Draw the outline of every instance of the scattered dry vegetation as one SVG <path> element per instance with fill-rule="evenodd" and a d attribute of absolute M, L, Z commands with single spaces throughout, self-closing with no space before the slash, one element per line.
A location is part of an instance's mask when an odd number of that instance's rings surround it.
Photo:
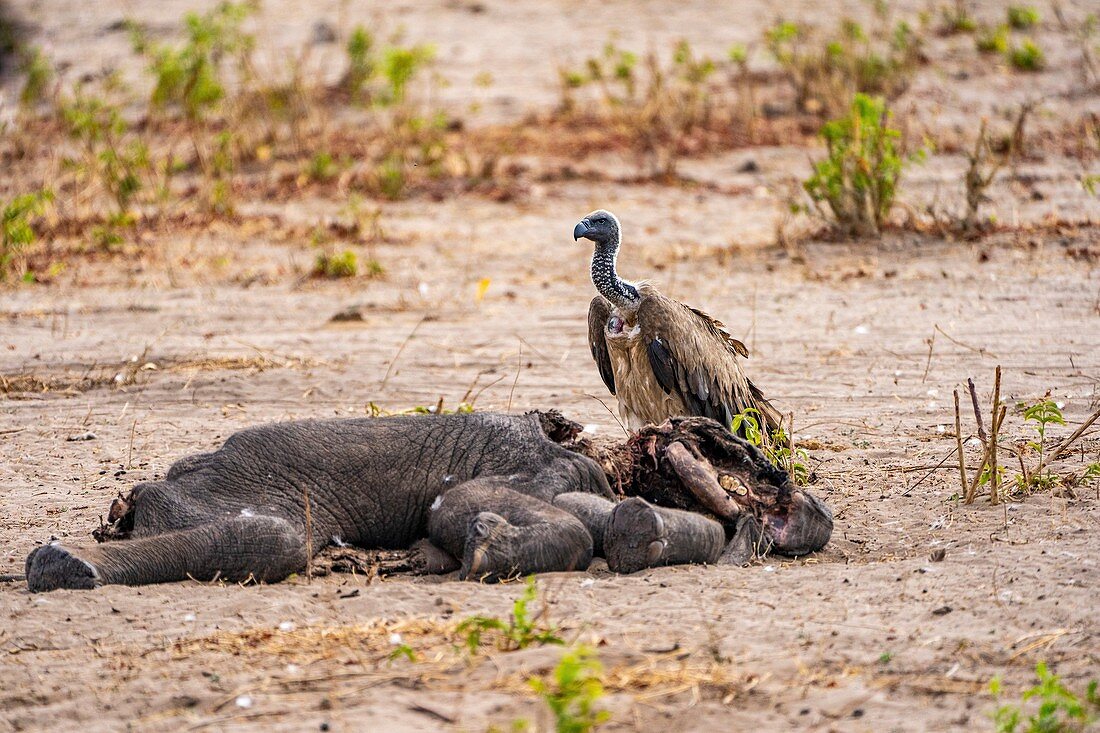
<path fill-rule="evenodd" d="M 869 23 L 842 16 L 832 28 L 780 20 L 753 43 L 732 45 L 721 58 L 699 53 L 686 38 L 665 49 L 636 50 L 609 40 L 602 50 L 576 66 L 558 69 L 562 97 L 556 112 L 511 126 L 472 126 L 431 106 L 432 90 L 445 75 L 430 44 L 408 45 L 379 28 L 358 25 L 332 36 L 343 50 L 345 70 L 332 84 L 318 81 L 309 46 L 270 65 L 260 66 L 251 22 L 256 2 L 223 2 L 202 13 L 185 14 L 176 41 L 157 41 L 137 22 L 125 22 L 133 53 L 142 58 L 151 91 L 142 101 L 113 74 L 74 83 L 57 70 L 41 49 L 10 42 L 25 78 L 20 112 L 8 136 L 5 160 L 27 167 L 19 193 L 8 198 L 15 237 L 6 230 L 0 260 L 6 280 L 51 281 L 75 258 L 101 252 L 128 257 L 147 232 L 168 223 L 234 220 L 242 200 L 284 200 L 305 192 L 344 201 L 386 201 L 472 190 L 501 201 L 524 194 L 529 164 L 516 161 L 530 153 L 586 155 L 615 149 L 633 153 L 642 176 L 676 182 L 683 158 L 751 144 L 812 143 L 819 132 L 830 151 L 805 185 L 814 206 L 840 232 L 876 236 L 887 220 L 907 150 L 913 148 L 908 122 L 893 103 L 908 91 L 915 75 L 926 65 L 930 17 L 898 18 L 887 3 L 875 3 Z M 999 26 L 982 26 L 965 0 L 941 8 L 938 33 L 974 33 L 979 50 L 1004 55 L 1018 70 L 1037 71 L 1047 63 L 1038 43 L 1019 34 L 1036 32 L 1043 20 L 1033 6 L 1010 6 Z M 386 267 L 374 256 L 326 240 L 319 247 L 311 273 L 322 278 L 379 277 Z M 977 206 L 1001 165 L 978 127 L 961 228 L 977 234 Z M 1095 18 L 1066 29 L 1079 40 L 1082 76 L 1096 83 Z M 381 240 L 381 206 L 359 205 L 370 217 L 353 214 L 350 245 Z M 35 230 L 70 233 L 44 250 L 36 244 Z M 541 175 L 577 175 L 569 166 Z M 893 105 L 896 129 L 884 124 Z M 1095 179 L 1085 170 L 1083 186 Z"/>
<path fill-rule="evenodd" d="M 260 355 L 244 357 L 152 358 L 144 354 L 121 363 L 105 364 L 75 365 L 61 374 L 21 371 L 0 374 L 0 394 L 10 397 L 49 393 L 74 394 L 102 388 L 121 389 L 142 383 L 144 375 L 155 372 L 192 374 L 220 371 L 247 371 L 255 373 L 277 368 L 304 368 L 314 364 L 313 360 L 300 357 L 282 357 L 274 355 Z"/>

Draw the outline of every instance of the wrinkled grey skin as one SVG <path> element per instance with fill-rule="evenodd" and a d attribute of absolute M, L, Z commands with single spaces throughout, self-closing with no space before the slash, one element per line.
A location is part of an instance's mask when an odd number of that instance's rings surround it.
<path fill-rule="evenodd" d="M 637 497 L 616 504 L 602 468 L 592 460 L 549 439 L 536 412 L 521 416 L 472 414 L 292 422 L 255 427 L 232 435 L 218 451 L 184 458 L 173 465 L 164 480 L 140 484 L 111 510 L 110 542 L 84 547 L 49 544 L 36 548 L 26 560 L 26 580 L 32 592 L 113 584 L 139 585 L 188 579 L 275 582 L 306 568 L 308 546 L 315 553 L 330 543 L 346 543 L 364 548 L 407 548 L 427 538 L 433 547 L 460 561 L 460 577 L 489 580 L 535 572 L 586 569 L 594 553 L 605 555 L 612 570 L 630 572 L 659 564 L 717 561 L 727 543 L 723 525 L 698 513 L 654 506 Z M 307 546 L 306 497 L 310 514 L 311 541 Z"/>

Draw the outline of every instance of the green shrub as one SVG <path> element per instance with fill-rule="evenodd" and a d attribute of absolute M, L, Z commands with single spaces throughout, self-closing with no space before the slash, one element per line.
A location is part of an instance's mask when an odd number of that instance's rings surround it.
<path fill-rule="evenodd" d="M 1031 6 L 1010 5 L 1006 11 L 1007 23 L 1013 28 L 1019 30 L 1024 30 L 1036 25 L 1040 22 L 1041 17 L 1037 9 Z"/>
<path fill-rule="evenodd" d="M 18 196 L 5 203 L 0 213 L 0 281 L 4 281 L 18 260 L 35 242 L 35 233 L 32 222 L 33 218 L 42 214 L 46 204 L 54 198 L 51 190 L 42 190 Z"/>
<path fill-rule="evenodd" d="M 537 613 L 528 607 L 537 600 L 537 588 L 535 576 L 531 575 L 527 578 L 523 592 L 514 603 L 511 618 L 507 621 L 495 617 L 475 616 L 463 620 L 457 627 L 457 633 L 466 635 L 464 643 L 471 654 L 475 654 L 483 642 L 483 633 L 494 632 L 497 636 L 497 647 L 504 651 L 522 649 L 535 644 L 564 644 L 563 640 L 558 636 L 554 627 L 545 621 L 545 607 Z"/>
<path fill-rule="evenodd" d="M 121 241 L 116 229 L 134 224 L 132 205 L 152 169 L 148 147 L 142 139 L 129 129 L 118 107 L 103 99 L 79 92 L 75 98 L 62 102 L 60 112 L 70 136 L 80 142 L 83 155 L 79 159 L 63 158 L 64 165 L 99 183 L 113 202 L 113 211 L 109 213 L 105 227 L 94 232 L 95 238 L 101 245 L 108 246 Z"/>
<path fill-rule="evenodd" d="M 849 233 L 860 236 L 873 236 L 878 234 L 894 202 L 896 187 L 906 162 L 895 147 L 901 133 L 889 126 L 890 115 L 883 100 L 857 93 L 847 116 L 825 123 L 821 132 L 827 146 L 827 156 L 814 164 L 814 173 L 802 184 L 820 212 Z"/>
<path fill-rule="evenodd" d="M 348 69 L 344 77 L 342 84 L 347 92 L 354 98 L 363 93 L 367 85 L 373 78 L 376 72 L 376 63 L 371 51 L 374 45 L 373 36 L 362 26 L 358 26 L 353 30 L 346 47 L 348 59 Z"/>
<path fill-rule="evenodd" d="M 1013 67 L 1021 71 L 1034 72 L 1045 68 L 1045 57 L 1041 49 L 1030 39 L 1025 39 L 1020 46 L 1014 46 L 1008 54 L 1009 60 Z"/>
<path fill-rule="evenodd" d="M 1001 25 L 994 28 L 988 27 L 984 27 L 975 39 L 975 44 L 978 51 L 984 54 L 1004 54 L 1008 51 L 1009 29 L 1007 25 Z"/>
<path fill-rule="evenodd" d="M 1045 662 L 1039 662 L 1036 667 L 1037 684 L 1023 693 L 1020 705 L 1006 704 L 999 706 L 993 714 L 996 733 L 1016 733 L 1021 730 L 1025 733 L 1075 733 L 1087 730 L 1100 719 L 1100 696 L 1097 679 L 1090 681 L 1085 692 L 1084 699 L 1065 686 L 1059 677 L 1049 671 Z M 999 701 L 1002 695 L 1002 685 L 999 675 L 990 682 L 990 693 Z M 1039 706 L 1035 713 L 1024 718 L 1026 704 L 1033 699 L 1038 699 Z"/>
<path fill-rule="evenodd" d="M 573 116 L 579 111 L 574 92 L 583 87 L 592 87 L 595 95 L 595 113 L 587 112 L 605 122 L 609 128 L 621 134 L 642 155 L 642 162 L 651 175 L 672 176 L 685 142 L 706 125 L 711 116 L 710 80 L 719 67 L 710 57 L 697 54 L 686 40 L 680 40 L 674 47 L 668 61 L 664 61 L 655 53 L 640 55 L 607 42 L 601 55 L 588 58 L 580 68 L 559 69 L 562 95 L 561 112 Z"/>
<path fill-rule="evenodd" d="M 255 43 L 254 37 L 242 31 L 242 24 L 255 7 L 251 4 L 222 2 L 203 15 L 192 12 L 185 16 L 185 42 L 179 47 L 152 47 L 136 25 L 131 24 L 132 45 L 135 51 L 148 57 L 155 82 L 150 102 L 156 107 L 177 106 L 192 120 L 208 118 L 226 95 L 222 66 L 225 59 L 236 58 L 241 74 L 247 73 L 247 61 Z"/>
<path fill-rule="evenodd" d="M 977 31 L 978 25 L 971 13 L 966 0 L 955 0 L 954 6 L 950 8 L 945 7 L 942 11 L 943 25 L 943 31 L 948 34 L 971 33 Z"/>
<path fill-rule="evenodd" d="M 566 652 L 554 670 L 551 680 L 532 678 L 528 682 L 532 688 L 546 703 L 554 715 L 556 733 L 588 733 L 610 718 L 610 712 L 596 709 L 596 704 L 604 694 L 602 679 L 603 668 L 594 650 L 586 646 L 579 646 Z"/>
<path fill-rule="evenodd" d="M 26 80 L 20 94 L 20 103 L 25 106 L 30 107 L 44 100 L 50 83 L 53 77 L 53 68 L 49 61 L 39 48 L 32 47 L 25 50 L 23 54 L 22 69 L 26 76 Z"/>
<path fill-rule="evenodd" d="M 408 85 L 427 65 L 434 58 L 435 50 L 431 45 L 419 44 L 407 47 L 394 45 L 377 50 L 373 35 L 364 26 L 358 26 L 353 30 L 346 47 L 348 67 L 340 84 L 353 100 L 384 106 L 394 105 L 405 101 Z"/>
<path fill-rule="evenodd" d="M 922 59 L 923 37 L 908 23 L 902 20 L 891 25 L 884 13 L 880 13 L 877 21 L 869 29 L 849 18 L 842 18 L 834 30 L 823 36 L 814 29 L 789 22 L 781 22 L 765 33 L 766 46 L 787 73 L 794 88 L 797 102 L 803 110 L 833 116 L 842 114 L 855 93 L 879 95 L 892 99 L 905 90 Z"/>
<path fill-rule="evenodd" d="M 346 250 L 341 253 L 335 254 L 322 253 L 318 254 L 315 260 L 313 271 L 314 276 L 334 279 L 354 277 L 358 271 L 358 258 L 354 251 Z"/>

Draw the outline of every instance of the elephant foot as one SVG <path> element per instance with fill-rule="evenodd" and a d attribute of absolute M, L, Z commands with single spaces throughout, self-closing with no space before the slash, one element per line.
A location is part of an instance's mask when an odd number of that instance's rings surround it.
<path fill-rule="evenodd" d="M 733 536 L 718 560 L 719 564 L 742 566 L 746 565 L 752 561 L 754 557 L 763 556 L 771 549 L 772 543 L 764 535 L 761 523 L 754 516 L 746 514 L 738 519 Z"/>
<path fill-rule="evenodd" d="M 668 545 L 668 536 L 663 518 L 656 508 L 641 498 L 634 497 L 618 503 L 611 513 L 604 536 L 604 546 L 606 559 L 611 570 L 618 573 L 631 573 L 663 563 Z"/>
<path fill-rule="evenodd" d="M 492 512 L 480 512 L 471 522 L 468 530 L 459 577 L 464 580 L 497 581 L 517 576 L 520 571 L 510 559 L 512 526 L 501 516 Z"/>
<path fill-rule="evenodd" d="M 26 577 L 29 589 L 33 592 L 44 592 L 56 589 L 93 589 L 102 584 L 100 574 L 92 564 L 76 556 L 69 550 L 58 544 L 45 544 L 32 551 L 26 562 Z"/>

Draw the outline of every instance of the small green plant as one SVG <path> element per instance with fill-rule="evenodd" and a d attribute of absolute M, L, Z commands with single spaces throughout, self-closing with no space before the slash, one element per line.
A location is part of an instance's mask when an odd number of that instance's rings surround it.
<path fill-rule="evenodd" d="M 525 648 L 534 644 L 564 644 L 562 638 L 557 635 L 555 627 L 544 621 L 547 610 L 545 603 L 541 610 L 533 614 L 529 606 L 537 600 L 538 591 L 535 576 L 531 575 L 527 578 L 523 592 L 514 603 L 511 617 L 507 622 L 496 617 L 474 616 L 464 620 L 457 626 L 457 632 L 465 635 L 465 645 L 470 654 L 475 654 L 482 643 L 483 634 L 487 632 L 496 632 L 498 637 L 497 644 L 499 648 L 506 651 Z"/>
<path fill-rule="evenodd" d="M 378 49 L 373 35 L 363 26 L 357 26 L 352 32 L 346 47 L 348 67 L 339 85 L 353 100 L 385 107 L 399 104 L 405 101 L 408 85 L 414 78 L 435 56 L 434 46 L 423 44 L 408 46 L 393 45 Z"/>
<path fill-rule="evenodd" d="M 883 100 L 857 94 L 854 98 L 848 115 L 824 124 L 821 134 L 827 144 L 827 156 L 814 164 L 814 172 L 804 183 L 804 188 L 821 214 L 849 233 L 859 236 L 878 236 L 894 201 L 897 184 L 906 162 L 895 147 L 901 133 L 889 126 L 890 114 Z"/>
<path fill-rule="evenodd" d="M 1094 462 L 1087 466 L 1078 482 L 1081 486 L 1086 487 L 1092 485 L 1096 485 L 1096 498 L 1100 499 L 1100 462 Z"/>
<path fill-rule="evenodd" d="M 853 95 L 859 93 L 878 95 L 893 99 L 907 88 L 922 58 L 923 37 L 905 20 L 892 23 L 884 6 L 878 6 L 874 24 L 867 28 L 850 18 L 841 18 L 835 29 L 824 35 L 812 28 L 785 21 L 765 32 L 765 44 L 789 77 L 800 108 L 808 112 L 837 116 L 847 108 Z"/>
<path fill-rule="evenodd" d="M 113 203 L 113 211 L 108 213 L 105 224 L 95 227 L 92 237 L 104 248 L 121 242 L 119 230 L 133 225 L 135 221 L 132 207 L 135 199 L 144 186 L 144 181 L 153 171 L 148 147 L 139 136 L 128 128 L 119 108 L 102 99 L 79 92 L 75 98 L 61 104 L 60 111 L 70 136 L 80 142 L 83 154 L 80 159 L 64 158 L 63 164 L 101 185 Z"/>
<path fill-rule="evenodd" d="M 719 64 L 707 56 L 698 54 L 685 39 L 675 44 L 667 61 L 654 52 L 641 55 L 607 42 L 601 55 L 588 58 L 580 69 L 558 69 L 562 87 L 562 113 L 574 116 L 579 114 L 574 92 L 583 87 L 593 88 L 596 98 L 595 113 L 586 113 L 606 123 L 609 128 L 619 133 L 640 155 L 640 163 L 651 175 L 668 177 L 674 175 L 678 160 L 684 151 L 685 143 L 707 126 L 712 117 L 711 80 Z"/>
<path fill-rule="evenodd" d="M 391 103 L 398 103 L 404 101 L 409 83 L 420 70 L 435 57 L 434 47 L 427 45 L 417 45 L 410 47 L 395 46 L 386 49 L 382 57 L 381 68 L 382 74 L 387 83 L 388 96 L 387 101 Z"/>
<path fill-rule="evenodd" d="M 414 663 L 418 660 L 418 656 L 415 650 L 407 643 L 401 643 L 390 653 L 389 660 L 393 661 L 403 657 L 409 661 Z"/>
<path fill-rule="evenodd" d="M 1089 681 L 1083 698 L 1064 685 L 1058 676 L 1050 672 L 1045 662 L 1039 662 L 1036 666 L 1037 684 L 1023 692 L 1020 704 L 1007 703 L 998 706 L 992 715 L 996 731 L 1000 733 L 1016 733 L 1021 730 L 1025 733 L 1074 733 L 1086 730 L 1100 719 L 1100 697 L 1097 680 Z M 1003 694 L 1001 677 L 997 675 L 989 684 L 990 693 L 999 702 Z M 1037 699 L 1039 706 L 1035 713 L 1027 716 L 1025 708 L 1031 699 Z"/>
<path fill-rule="evenodd" d="M 730 427 L 731 432 L 742 437 L 748 442 L 761 449 L 769 461 L 787 472 L 796 485 L 802 486 L 808 484 L 810 479 L 809 463 L 809 453 L 804 449 L 791 446 L 793 442 L 787 431 L 781 426 L 767 434 L 760 428 L 761 416 L 757 408 L 748 408 L 733 417 Z"/>
<path fill-rule="evenodd" d="M 50 82 L 54 76 L 53 67 L 43 52 L 38 47 L 30 47 L 23 51 L 22 70 L 26 75 L 26 81 L 20 93 L 20 103 L 25 107 L 34 106 L 45 99 Z"/>
<path fill-rule="evenodd" d="M 242 31 L 242 24 L 254 9 L 253 4 L 222 2 L 205 14 L 189 13 L 184 18 L 185 42 L 179 47 L 153 47 L 136 24 L 129 24 L 133 49 L 148 58 L 155 81 L 151 101 L 154 107 L 178 106 L 190 120 L 201 120 L 209 117 L 226 95 L 226 85 L 223 79 L 223 61 L 228 58 L 237 58 L 239 73 L 246 73 L 247 59 L 255 44 L 255 37 Z"/>
<path fill-rule="evenodd" d="M 373 37 L 367 29 L 361 25 L 355 27 L 350 36 L 346 48 L 348 60 L 348 68 L 342 81 L 342 85 L 351 98 L 358 98 L 366 89 L 368 83 L 374 76 L 376 72 L 376 63 L 372 53 L 374 42 Z"/>
<path fill-rule="evenodd" d="M 309 178 L 315 181 L 322 182 L 330 180 L 337 174 L 337 166 L 331 155 L 325 151 L 320 151 L 313 156 L 308 165 L 306 173 Z"/>
<path fill-rule="evenodd" d="M 1033 72 L 1042 70 L 1045 66 L 1045 55 L 1039 46 L 1032 39 L 1024 39 L 1022 43 L 1013 47 L 1008 53 L 1008 58 L 1012 66 L 1021 71 Z"/>
<path fill-rule="evenodd" d="M 527 682 L 546 703 L 554 715 L 556 733 L 587 733 L 610 719 L 610 712 L 595 707 L 604 693 L 602 680 L 603 668 L 593 648 L 581 645 L 565 652 L 555 668 L 551 679 L 533 678 Z"/>
<path fill-rule="evenodd" d="M 1044 473 L 1046 450 L 1046 434 L 1048 425 L 1065 425 L 1065 420 L 1058 404 L 1048 397 L 1024 408 L 1022 412 L 1025 422 L 1035 430 L 1036 440 L 1026 442 L 1026 447 L 1039 455 L 1036 472 L 1021 474 L 1018 478 L 1018 484 L 1021 489 L 1052 489 L 1062 480 L 1047 469 Z"/>
<path fill-rule="evenodd" d="M 1008 25 L 1017 30 L 1024 30 L 1036 25 L 1040 22 L 1041 17 L 1039 11 L 1032 6 L 1010 5 L 1006 11 L 1006 16 Z"/>
<path fill-rule="evenodd" d="M 51 190 L 42 190 L 18 196 L 5 203 L 0 214 L 0 282 L 4 281 L 19 259 L 35 242 L 35 232 L 33 226 L 33 218 L 42 214 L 47 203 L 54 198 Z"/>
<path fill-rule="evenodd" d="M 970 10 L 967 0 L 955 0 L 953 6 L 942 8 L 943 32 L 947 34 L 972 33 L 979 27 Z"/>
<path fill-rule="evenodd" d="M 975 44 L 978 51 L 984 54 L 994 54 L 1001 55 L 1007 53 L 1009 40 L 1009 29 L 1007 25 L 1002 25 L 994 27 L 984 27 L 975 38 Z"/>
<path fill-rule="evenodd" d="M 340 253 L 330 254 L 325 252 L 319 253 L 315 259 L 313 270 L 313 276 L 334 279 L 355 277 L 358 271 L 358 258 L 354 251 L 346 250 Z"/>

